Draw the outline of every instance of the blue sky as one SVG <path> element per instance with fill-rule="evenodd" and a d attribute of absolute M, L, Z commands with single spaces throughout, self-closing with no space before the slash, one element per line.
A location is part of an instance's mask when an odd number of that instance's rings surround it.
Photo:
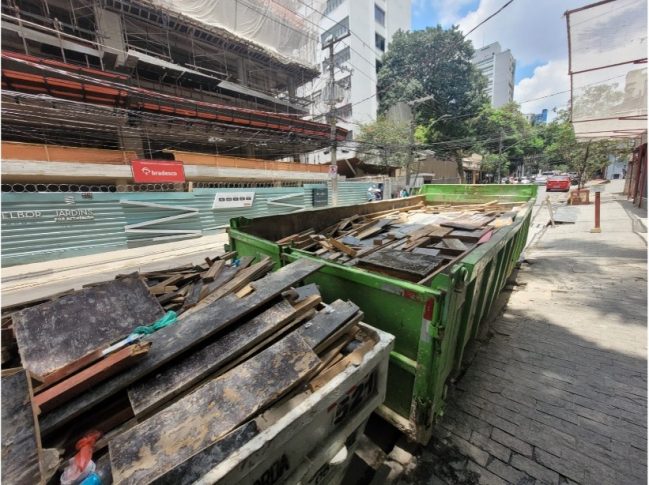
<path fill-rule="evenodd" d="M 567 38 L 564 11 L 587 4 L 591 0 L 515 0 L 507 8 L 479 28 L 469 37 L 477 47 L 498 41 L 503 49 L 510 49 L 517 62 L 515 77 L 515 100 L 521 104 L 522 112 L 538 112 L 544 108 L 551 110 L 564 108 L 568 101 L 568 94 L 563 92 L 569 88 L 567 60 Z M 440 24 L 446 28 L 456 24 L 464 31 L 468 31 L 501 7 L 506 0 L 412 0 L 412 29 L 417 30 Z M 530 101 L 540 97 L 545 97 L 538 101 Z"/>

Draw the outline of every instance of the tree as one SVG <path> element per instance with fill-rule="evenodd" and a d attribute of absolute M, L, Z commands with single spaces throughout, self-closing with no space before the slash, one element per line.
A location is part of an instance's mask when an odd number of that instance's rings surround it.
<path fill-rule="evenodd" d="M 457 144 L 447 142 L 470 136 L 471 132 L 467 120 L 481 109 L 488 101 L 484 91 L 486 79 L 475 67 L 472 62 L 474 52 L 471 42 L 464 39 L 462 34 L 456 27 L 446 30 L 438 26 L 412 32 L 397 32 L 394 36 L 388 53 L 384 55 L 378 75 L 379 112 L 384 113 L 393 105 L 400 101 L 406 102 L 432 95 L 432 100 L 416 105 L 415 114 L 416 124 L 424 127 L 426 143 L 435 143 L 434 150 L 438 156 L 451 156 L 456 159 L 461 173 L 461 159 L 464 153 Z"/>
<path fill-rule="evenodd" d="M 474 140 L 471 146 L 472 151 L 485 155 L 486 167 L 490 166 L 489 161 L 493 162 L 491 171 L 497 172 L 500 166 L 500 176 L 508 173 L 507 169 L 510 165 L 522 163 L 525 156 L 535 154 L 542 150 L 543 144 L 536 131 L 522 113 L 516 103 L 510 103 L 498 108 L 494 108 L 490 106 L 485 106 L 476 117 L 471 119 L 470 124 L 473 134 Z"/>
<path fill-rule="evenodd" d="M 590 139 L 581 141 L 576 138 L 572 124 L 568 118 L 568 113 L 564 111 L 559 113 L 557 119 L 548 125 L 545 153 L 552 166 L 556 167 L 565 166 L 577 173 L 580 189 L 597 171 L 604 172 L 609 162 L 609 156 L 623 157 L 629 154 L 631 149 L 627 142 L 613 139 Z"/>
<path fill-rule="evenodd" d="M 377 165 L 405 167 L 408 163 L 410 150 L 409 140 L 410 132 L 410 127 L 408 123 L 404 122 L 395 122 L 384 115 L 380 115 L 376 121 L 362 125 L 360 133 L 356 139 L 358 143 L 357 153 L 364 162 Z"/>

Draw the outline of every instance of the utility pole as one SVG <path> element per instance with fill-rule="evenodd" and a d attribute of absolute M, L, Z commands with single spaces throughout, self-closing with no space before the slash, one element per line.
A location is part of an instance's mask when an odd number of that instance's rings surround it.
<path fill-rule="evenodd" d="M 497 168 L 498 172 L 498 176 L 497 178 L 499 185 L 501 182 L 501 166 L 502 160 L 503 138 L 503 132 L 501 128 L 499 136 L 499 151 Z"/>
<path fill-rule="evenodd" d="M 329 98 L 328 103 L 330 106 L 329 119 L 330 123 L 331 161 L 331 166 L 337 166 L 337 127 L 336 106 L 337 101 L 336 96 L 335 68 L 334 55 L 334 49 L 336 44 L 352 34 L 348 32 L 343 35 L 338 37 L 332 38 L 322 46 L 322 50 L 329 50 Z M 333 206 L 337 205 L 338 192 L 337 181 L 337 173 L 332 179 L 332 193 Z"/>
<path fill-rule="evenodd" d="M 409 147 L 408 156 L 408 160 L 406 168 L 406 185 L 409 190 L 410 184 L 411 172 L 414 161 L 415 149 L 415 140 L 414 138 L 416 126 L 416 119 L 415 115 L 416 109 L 416 105 L 434 99 L 434 95 L 429 95 L 410 101 L 407 103 L 411 108 L 409 128 L 409 139 L 408 143 Z M 432 123 L 433 124 L 441 119 L 441 118 Z"/>

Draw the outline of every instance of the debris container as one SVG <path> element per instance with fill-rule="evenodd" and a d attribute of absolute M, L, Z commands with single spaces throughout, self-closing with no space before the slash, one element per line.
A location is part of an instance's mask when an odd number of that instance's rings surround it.
<path fill-rule="evenodd" d="M 231 483 L 266 484 L 297 483 L 324 483 L 334 485 L 341 480 L 371 413 L 383 402 L 385 395 L 389 354 L 394 342 L 394 336 L 360 323 L 361 328 L 375 343 L 356 365 L 348 366 L 316 391 L 299 394 L 287 401 L 271 408 L 256 420 L 262 431 L 198 480 L 196 484 Z"/>
<path fill-rule="evenodd" d="M 364 321 L 397 337 L 390 357 L 386 399 L 378 413 L 421 444 L 430 440 L 434 418 L 442 412 L 449 378 L 459 370 L 466 345 L 477 332 L 479 323 L 489 312 L 495 299 L 514 267 L 525 244 L 537 188 L 533 185 L 445 185 L 423 185 L 418 196 L 380 202 L 252 219 L 239 218 L 231 220 L 230 246 L 241 255 L 270 255 L 278 266 L 302 258 L 315 258 L 325 265 L 306 280 L 318 284 L 326 302 L 342 297 L 355 302 L 365 314 Z M 490 239 L 476 246 L 425 281 L 412 281 L 324 259 L 311 252 L 276 242 L 311 228 L 318 232 L 346 218 L 402 210 L 425 202 L 427 210 L 457 205 L 492 204 L 517 203 L 520 210 L 513 216 L 510 224 L 493 231 Z"/>

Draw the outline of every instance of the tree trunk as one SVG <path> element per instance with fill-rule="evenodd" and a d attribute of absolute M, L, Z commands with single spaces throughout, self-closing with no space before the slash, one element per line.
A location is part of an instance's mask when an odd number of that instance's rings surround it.
<path fill-rule="evenodd" d="M 587 165 L 589 156 L 590 148 L 592 141 L 593 140 L 589 140 L 587 144 L 581 168 L 579 175 L 579 183 L 578 187 L 579 189 L 583 189 L 585 181 L 584 181 L 587 168 Z"/>

